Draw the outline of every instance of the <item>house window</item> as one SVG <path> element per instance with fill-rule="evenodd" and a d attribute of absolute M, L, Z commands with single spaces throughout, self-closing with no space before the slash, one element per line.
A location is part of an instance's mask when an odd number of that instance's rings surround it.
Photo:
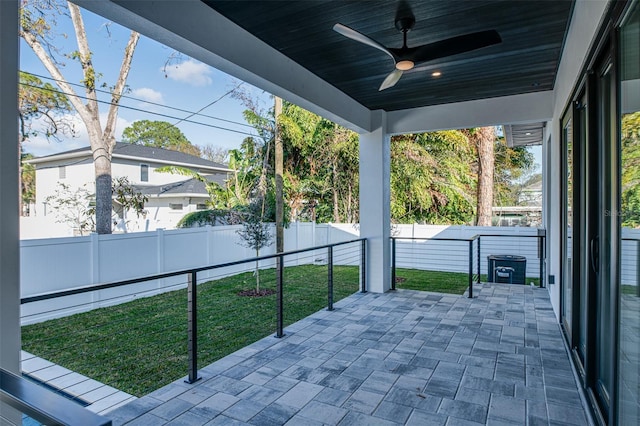
<path fill-rule="evenodd" d="M 201 204 L 197 204 L 196 207 L 197 210 L 205 210 L 207 209 L 207 205 L 203 203 L 199 203 Z"/>
<path fill-rule="evenodd" d="M 140 178 L 141 182 L 148 182 L 149 180 L 149 166 L 146 164 L 141 164 L 140 167 Z"/>
<path fill-rule="evenodd" d="M 58 166 L 59 175 L 59 179 L 66 179 L 66 166 L 62 165 L 64 166 Z"/>
<path fill-rule="evenodd" d="M 169 208 L 172 210 L 182 210 L 183 208 L 183 204 L 179 203 L 169 203 Z"/>

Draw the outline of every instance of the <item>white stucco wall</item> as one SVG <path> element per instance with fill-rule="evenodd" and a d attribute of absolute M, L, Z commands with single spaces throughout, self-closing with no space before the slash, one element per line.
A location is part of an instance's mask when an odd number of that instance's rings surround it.
<path fill-rule="evenodd" d="M 73 236 L 73 230 L 60 224 L 56 223 L 57 217 L 53 212 L 50 206 L 45 205 L 46 198 L 55 194 L 61 183 L 68 184 L 73 192 L 83 186 L 92 194 L 95 190 L 94 167 L 90 158 L 80 158 L 51 161 L 36 164 L 36 199 L 35 208 L 32 214 L 35 218 L 22 218 L 23 227 L 22 238 L 39 238 Z M 204 203 L 209 197 L 205 194 L 194 195 L 190 194 L 176 194 L 176 196 L 149 196 L 149 200 L 145 207 L 149 213 L 145 219 L 139 219 L 133 215 L 129 215 L 130 224 L 127 231 L 148 231 L 160 228 L 173 229 L 179 220 L 186 214 L 197 210 L 197 204 Z M 134 185 L 158 186 L 188 180 L 189 176 L 158 171 L 157 169 L 168 166 L 159 162 L 114 157 L 112 164 L 112 174 L 113 178 L 126 177 Z M 148 164 L 148 181 L 141 181 L 141 164 Z M 183 204 L 183 210 L 174 210 L 169 207 L 169 203 L 176 204 Z M 65 177 L 60 179 L 60 166 L 65 166 Z M 201 171 L 194 166 L 195 171 Z"/>

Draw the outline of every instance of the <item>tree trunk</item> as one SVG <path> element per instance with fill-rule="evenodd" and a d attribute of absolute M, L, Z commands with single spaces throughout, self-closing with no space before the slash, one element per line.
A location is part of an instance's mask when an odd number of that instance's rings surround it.
<path fill-rule="evenodd" d="M 97 149 L 93 151 L 95 175 L 96 193 L 96 215 L 95 219 L 96 231 L 99 234 L 110 234 L 112 231 L 111 221 L 112 203 L 112 188 L 111 165 L 111 156 L 105 153 L 105 149 Z"/>
<path fill-rule="evenodd" d="M 256 287 L 256 295 L 258 295 L 260 291 L 260 286 L 259 267 L 259 261 L 256 261 L 255 263 L 255 267 Z M 256 250 L 256 257 L 259 257 L 259 250 Z"/>
<path fill-rule="evenodd" d="M 476 143 L 478 155 L 478 173 L 477 196 L 477 211 L 476 226 L 492 226 L 492 219 L 493 191 L 494 169 L 494 154 L 495 132 L 494 127 L 475 128 L 475 132 L 472 136 Z"/>

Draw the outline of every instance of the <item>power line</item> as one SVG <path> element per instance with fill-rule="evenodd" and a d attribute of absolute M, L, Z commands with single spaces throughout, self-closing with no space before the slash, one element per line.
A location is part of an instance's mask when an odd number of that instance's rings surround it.
<path fill-rule="evenodd" d="M 231 90 L 196 112 L 191 111 L 172 106 L 169 106 L 154 102 L 141 99 L 127 95 L 122 95 L 121 98 L 125 98 L 168 109 L 189 114 L 191 114 L 183 119 L 178 119 L 181 121 L 185 121 L 189 118 L 196 115 L 241 126 L 253 128 L 251 125 L 244 123 L 200 113 L 203 110 L 216 103 L 220 100 L 227 96 L 245 82 L 242 82 Z M 56 82 L 65 80 L 58 80 L 51 77 L 24 71 L 20 71 L 22 72 L 38 78 L 50 80 Z M 82 84 L 69 82 L 64 81 L 68 84 L 77 87 L 86 88 Z M 109 91 L 95 88 L 96 92 L 112 95 Z M 44 90 L 46 89 L 37 87 Z"/>
<path fill-rule="evenodd" d="M 197 115 L 205 109 L 213 105 L 230 94 L 241 86 L 244 82 L 240 82 L 238 85 L 210 103 L 206 105 L 197 111 L 180 120 L 175 123 L 174 122 L 174 126 L 187 119 L 193 117 L 191 116 Z"/>
<path fill-rule="evenodd" d="M 196 124 L 208 127 L 250 136 L 256 136 L 255 134 L 238 130 L 232 129 L 192 120 L 184 119 L 166 114 L 155 112 L 129 106 L 101 100 L 95 100 L 99 103 L 118 106 L 119 108 L 123 108 L 139 112 L 142 112 L 174 120 L 181 120 L 189 123 Z M 25 83 L 19 83 L 24 86 L 35 88 L 40 90 L 44 90 L 56 93 L 79 98 L 84 100 L 88 100 L 87 96 L 82 96 L 72 93 L 66 93 L 60 90 L 41 87 Z"/>

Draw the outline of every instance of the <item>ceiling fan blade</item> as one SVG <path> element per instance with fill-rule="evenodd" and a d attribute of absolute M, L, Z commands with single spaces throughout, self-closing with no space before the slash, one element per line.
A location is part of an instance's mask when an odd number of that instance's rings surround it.
<path fill-rule="evenodd" d="M 339 23 L 337 23 L 333 26 L 333 30 L 341 34 L 346 37 L 359 42 L 375 48 L 382 51 L 387 54 L 395 61 L 395 59 L 393 55 L 386 47 L 367 36 L 351 28 Z"/>
<path fill-rule="evenodd" d="M 403 70 L 394 69 L 385 79 L 382 83 L 379 89 L 379 91 L 381 91 L 394 86 L 399 80 L 403 74 Z"/>
<path fill-rule="evenodd" d="M 412 49 L 411 57 L 414 62 L 423 62 L 467 52 L 481 48 L 501 43 L 502 40 L 498 32 L 494 30 L 488 30 L 459 36 L 416 47 Z"/>

